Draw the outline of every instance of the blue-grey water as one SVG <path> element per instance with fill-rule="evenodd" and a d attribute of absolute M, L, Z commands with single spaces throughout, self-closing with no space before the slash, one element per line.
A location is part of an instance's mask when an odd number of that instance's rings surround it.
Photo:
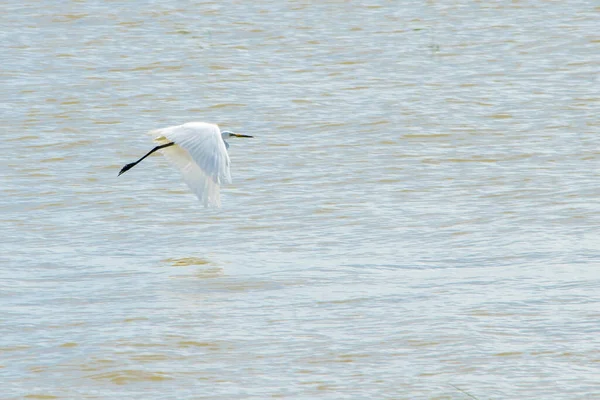
<path fill-rule="evenodd" d="M 0 399 L 600 399 L 600 7 L 597 1 L 458 2 L 444 1 L 236 1 L 146 2 L 9 0 L 2 5 L 0 201 Z M 233 184 L 222 188 L 222 209 L 204 209 L 163 157 L 155 155 L 117 179 L 118 170 L 153 147 L 145 131 L 190 121 L 209 121 L 256 138 L 230 141 Z"/>

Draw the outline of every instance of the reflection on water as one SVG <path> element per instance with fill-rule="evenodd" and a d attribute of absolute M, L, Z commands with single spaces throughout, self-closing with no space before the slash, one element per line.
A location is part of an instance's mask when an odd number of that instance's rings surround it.
<path fill-rule="evenodd" d="M 211 263 L 208 260 L 196 257 L 187 257 L 183 258 L 170 258 L 163 261 L 171 265 L 172 266 L 177 267 L 184 266 L 182 267 L 193 266 L 197 266 L 209 264 Z"/>
<path fill-rule="evenodd" d="M 599 115 L 597 7 L 588 2 L 358 4 L 334 2 L 312 3 L 262 1 L 249 3 L 152 4 L 10 2 L 5 8 L 2 107 L 5 151 L 1 153 L 0 296 L 2 398 L 386 398 L 523 398 L 552 399 L 600 397 L 598 378 L 598 242 Z M 149 146 L 146 130 L 196 120 L 209 121 L 256 137 L 251 143 L 231 143 L 233 185 L 222 188 L 223 210 L 203 209 L 163 158 L 154 156 L 125 179 L 116 175 L 122 166 Z"/>

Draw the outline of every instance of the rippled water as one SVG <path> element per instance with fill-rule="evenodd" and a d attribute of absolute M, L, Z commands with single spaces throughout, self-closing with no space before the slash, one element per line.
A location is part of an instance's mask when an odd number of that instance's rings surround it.
<path fill-rule="evenodd" d="M 0 222 L 0 398 L 239 399 L 253 398 L 404 399 L 600 399 L 599 103 L 600 7 L 593 1 L 488 3 L 484 2 L 309 2 L 264 0 L 252 2 L 7 2 L 2 13 L 2 124 Z M 146 130 L 195 120 L 217 122 L 224 128 L 254 135 L 256 139 L 231 141 L 233 185 L 222 188 L 223 209 L 203 209 L 163 157 L 154 157 L 117 179 L 119 168 L 151 149 Z"/>

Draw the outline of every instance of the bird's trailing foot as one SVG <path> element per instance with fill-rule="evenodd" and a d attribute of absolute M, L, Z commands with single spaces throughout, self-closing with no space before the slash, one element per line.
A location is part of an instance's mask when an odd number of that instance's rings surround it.
<path fill-rule="evenodd" d="M 135 162 L 125 165 L 121 170 L 118 175 L 119 176 L 133 167 L 150 155 L 156 151 L 167 147 L 172 146 L 176 143 L 172 142 L 166 144 L 160 145 L 155 147 L 151 150 L 145 155 Z"/>
<path fill-rule="evenodd" d="M 124 173 L 128 171 L 130 169 L 137 164 L 137 162 L 133 162 L 126 165 L 122 168 L 118 175 L 119 176 Z"/>

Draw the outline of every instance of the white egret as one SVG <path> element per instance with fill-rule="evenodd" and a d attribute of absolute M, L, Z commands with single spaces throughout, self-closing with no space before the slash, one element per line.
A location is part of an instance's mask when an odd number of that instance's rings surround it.
<path fill-rule="evenodd" d="M 206 206 L 220 207 L 220 184 L 231 183 L 230 168 L 230 161 L 227 151 L 229 144 L 224 140 L 230 137 L 254 137 L 226 131 L 221 132 L 217 125 L 203 122 L 191 122 L 180 125 L 150 131 L 149 134 L 153 136 L 154 140 L 158 145 L 137 161 L 126 165 L 119 171 L 119 176 L 136 165 L 156 151 L 160 151 L 173 165 L 179 169 L 185 182 L 198 198 Z"/>

